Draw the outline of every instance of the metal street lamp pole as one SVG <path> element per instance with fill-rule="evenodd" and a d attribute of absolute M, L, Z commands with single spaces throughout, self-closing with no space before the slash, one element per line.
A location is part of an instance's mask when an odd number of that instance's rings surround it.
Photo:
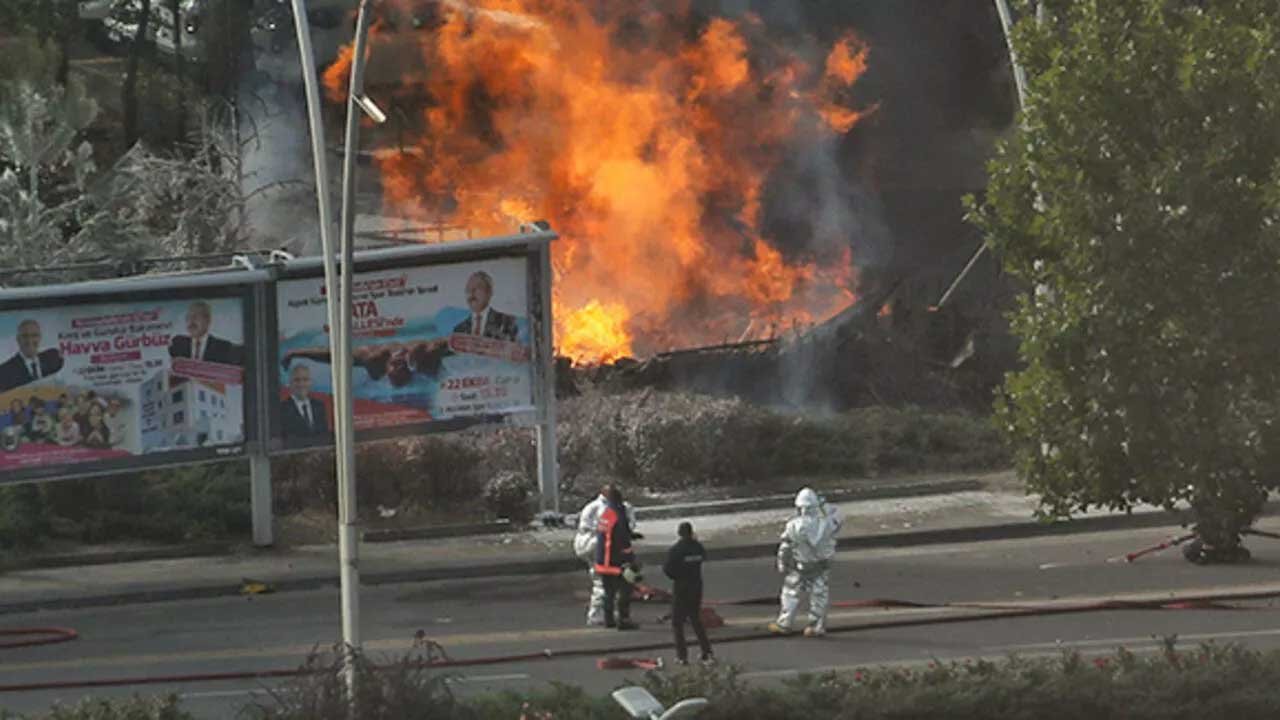
<path fill-rule="evenodd" d="M 291 0 L 306 98 L 312 147 L 316 190 L 319 215 L 319 232 L 322 246 L 327 296 L 333 299 L 337 288 L 332 235 L 332 213 L 328 190 L 328 177 L 325 156 L 326 152 L 318 78 L 307 17 L 305 0 Z M 330 303 L 330 325 L 335 327 L 334 307 Z M 335 351 L 332 334 L 330 338 L 330 351 Z"/>
<path fill-rule="evenodd" d="M 1026 102 L 1026 78 L 1025 71 L 1018 59 L 1012 37 L 1013 22 L 1008 0 L 994 0 L 1001 24 L 1011 63 L 1018 103 L 1019 112 L 1025 111 Z M 934 307 L 940 308 L 946 303 L 960 284 L 987 249 L 985 240 L 974 253 L 959 274 L 952 282 Z M 1043 5 L 1037 2 L 1037 22 L 1043 22 Z"/>
<path fill-rule="evenodd" d="M 351 394 L 351 344 L 350 339 L 352 255 L 349 230 L 355 220 L 350 214 L 346 195 L 348 180 L 344 172 L 344 186 L 341 293 L 332 234 L 332 223 L 320 92 L 306 9 L 305 0 L 291 0 L 307 103 L 315 170 L 328 317 L 333 396 L 336 400 L 335 427 L 340 532 L 339 549 L 343 640 L 346 652 L 346 678 L 349 699 L 354 702 L 356 687 L 352 653 L 360 648 L 358 594 L 358 549 L 355 532 L 354 423 Z M 357 25 L 356 52 L 352 76 L 362 66 L 364 41 L 367 34 L 366 2 L 362 2 Z M 349 171 L 353 163 L 350 116 L 344 170 Z"/>
<path fill-rule="evenodd" d="M 1012 33 L 1013 22 L 1011 12 L 1007 0 L 995 0 L 996 7 L 1001 23 L 1009 55 L 1014 77 L 1019 109 L 1024 109 L 1026 102 L 1026 77 L 1024 69 L 1019 61 L 1013 44 Z"/>
<path fill-rule="evenodd" d="M 369 0 L 361 0 L 358 10 L 351 67 L 344 144 L 340 243 L 341 261 L 341 308 L 337 325 L 337 348 L 332 366 L 341 391 L 336 397 L 338 481 L 339 485 L 339 537 L 341 604 L 343 640 L 349 654 L 361 648 L 359 617 L 359 553 L 353 401 L 351 389 L 352 347 L 351 331 L 353 290 L 353 248 L 355 169 L 360 113 L 356 98 L 361 98 L 369 21 Z M 347 664 L 347 679 L 351 697 L 355 697 L 353 665 Z"/>

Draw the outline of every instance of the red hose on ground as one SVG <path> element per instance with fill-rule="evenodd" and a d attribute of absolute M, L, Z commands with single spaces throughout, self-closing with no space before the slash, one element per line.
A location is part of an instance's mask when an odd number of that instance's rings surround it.
<path fill-rule="evenodd" d="M 1280 598 L 1279 591 L 1179 596 L 1147 601 L 1109 600 L 1091 602 L 1036 605 L 1008 605 L 977 603 L 922 603 L 891 599 L 875 599 L 832 603 L 835 608 L 928 608 L 973 610 L 978 612 L 962 615 L 939 617 L 905 617 L 828 627 L 829 634 L 849 633 L 891 628 L 960 623 L 1034 616 L 1044 616 L 1118 610 L 1187 610 L 1191 609 L 1242 610 L 1222 603 L 1234 601 L 1259 600 Z M 179 675 L 127 677 L 109 679 L 57 681 L 0 685 L 0 693 L 68 689 L 294 677 L 325 670 L 292 669 Z M 598 657 L 640 652 L 666 650 L 672 647 L 671 642 L 651 642 L 620 646 L 571 648 L 509 655 L 443 660 L 423 665 L 435 670 L 587 656 Z M 749 642 L 780 637 L 768 632 L 752 632 L 715 639 L 717 644 Z M 717 605 L 761 605 L 760 597 L 736 601 L 718 601 Z M 377 666 L 383 670 L 401 667 L 399 664 Z"/>
<path fill-rule="evenodd" d="M 1170 548 L 1197 537 L 1196 533 L 1190 533 L 1178 537 L 1172 538 L 1166 541 L 1150 547 L 1124 555 L 1125 561 L 1131 563 L 1143 556 Z"/>
<path fill-rule="evenodd" d="M 0 649 L 6 649 L 46 645 L 72 641 L 78 638 L 78 634 L 74 629 L 58 627 L 45 627 L 41 628 L 30 628 L 0 629 L 0 637 L 9 637 L 26 638 L 15 640 L 0 640 Z"/>

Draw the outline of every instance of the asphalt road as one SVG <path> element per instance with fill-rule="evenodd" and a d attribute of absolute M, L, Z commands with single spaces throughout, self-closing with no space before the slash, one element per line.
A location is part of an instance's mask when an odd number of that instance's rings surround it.
<path fill-rule="evenodd" d="M 712 633 L 720 660 L 741 665 L 749 678 L 766 681 L 799 672 L 890 663 L 923 663 L 937 658 L 1055 655 L 1065 646 L 1087 653 L 1109 653 L 1121 644 L 1137 651 L 1154 650 L 1171 634 L 1187 645 L 1212 640 L 1261 647 L 1280 647 L 1280 606 L 1269 600 L 1243 603 L 1248 610 L 1125 610 L 977 620 L 972 609 L 930 610 L 836 609 L 829 622 L 838 632 L 820 640 L 793 638 L 722 642 L 758 632 L 772 618 L 771 606 L 718 607 L 729 626 Z M 1201 567 L 1186 563 L 1176 549 L 1129 564 L 1107 560 L 1161 541 L 1178 528 L 843 553 L 833 573 L 833 599 L 840 601 L 892 598 L 922 602 L 1081 602 L 1118 597 L 1146 597 L 1280 589 L 1280 540 L 1252 539 L 1254 560 L 1246 565 Z M 340 638 L 337 591 L 330 590 L 6 616 L 0 627 L 67 625 L 81 632 L 79 641 L 57 645 L 0 651 L 0 684 L 286 669 L 296 667 L 310 650 Z M 637 604 L 634 614 L 644 627 L 628 634 L 584 627 L 585 573 L 534 578 L 502 578 L 367 588 L 361 595 L 365 646 L 373 654 L 391 658 L 407 652 L 418 629 L 443 645 L 453 659 L 464 660 L 571 648 L 598 649 L 583 656 L 457 668 L 456 684 L 465 692 L 528 688 L 557 679 L 603 692 L 640 673 L 597 670 L 594 662 L 619 644 L 667 643 L 670 630 L 657 622 L 664 605 Z M 205 718 L 228 717 L 272 683 L 238 680 L 95 689 L 0 693 L 0 707 L 20 712 L 42 711 L 56 701 L 71 702 L 90 694 L 178 693 L 188 709 Z M 706 574 L 708 598 L 749 598 L 776 594 L 778 578 L 769 559 L 714 563 L 714 546 Z M 964 622 L 874 628 L 890 620 L 963 617 Z M 671 659 L 670 649 L 625 654 Z"/>

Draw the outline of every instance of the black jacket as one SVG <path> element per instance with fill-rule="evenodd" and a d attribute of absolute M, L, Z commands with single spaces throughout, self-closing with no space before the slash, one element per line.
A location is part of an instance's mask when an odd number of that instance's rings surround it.
<path fill-rule="evenodd" d="M 663 567 L 664 574 L 673 581 L 673 595 L 676 600 L 700 600 L 702 593 L 702 565 L 705 560 L 705 549 L 698 540 L 682 538 L 671 547 Z"/>
<path fill-rule="evenodd" d="M 292 437 L 323 436 L 330 433 L 328 416 L 324 403 L 317 398 L 309 397 L 307 401 L 310 407 L 313 424 L 309 427 L 305 418 L 299 411 L 294 399 L 290 396 L 281 401 L 280 410 L 282 435 L 287 438 Z"/>
<path fill-rule="evenodd" d="M 227 340 L 210 335 L 205 335 L 206 343 L 202 350 L 202 359 L 209 362 L 236 365 L 243 365 L 243 347 Z M 172 338 L 169 349 L 170 356 L 176 358 L 190 358 L 192 351 L 192 339 L 186 335 L 177 335 Z"/>
<path fill-rule="evenodd" d="M 22 386 L 35 380 L 24 358 L 20 354 L 16 354 L 0 366 L 0 392 L 7 391 Z M 59 351 L 53 347 L 37 353 L 41 379 L 56 373 L 62 369 L 64 363 Z"/>
<path fill-rule="evenodd" d="M 518 326 L 515 317 L 489 307 L 484 326 L 479 335 L 488 338 L 503 340 L 512 342 L 516 341 L 518 333 Z M 455 326 L 454 332 L 461 334 L 473 334 L 473 317 L 469 314 L 466 319 Z"/>

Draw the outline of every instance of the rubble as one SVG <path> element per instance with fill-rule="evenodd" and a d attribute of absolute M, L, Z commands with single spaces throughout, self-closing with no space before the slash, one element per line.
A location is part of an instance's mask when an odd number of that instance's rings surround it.
<path fill-rule="evenodd" d="M 884 311 L 891 306 L 902 282 L 888 282 L 882 290 L 867 295 L 822 324 L 793 329 L 777 337 L 681 349 L 659 353 L 645 359 L 625 358 L 607 364 L 575 366 L 563 357 L 558 367 L 558 390 L 562 396 L 573 396 L 585 385 L 610 393 L 623 393 L 648 388 L 657 391 L 683 391 L 734 397 L 758 404 L 804 407 L 816 406 L 833 411 L 879 405 L 937 407 L 967 406 L 972 395 L 989 405 L 990 386 L 976 391 L 964 389 L 965 361 L 973 354 L 974 333 L 939 340 L 937 332 L 919 338 L 904 328 L 894 313 Z"/>

